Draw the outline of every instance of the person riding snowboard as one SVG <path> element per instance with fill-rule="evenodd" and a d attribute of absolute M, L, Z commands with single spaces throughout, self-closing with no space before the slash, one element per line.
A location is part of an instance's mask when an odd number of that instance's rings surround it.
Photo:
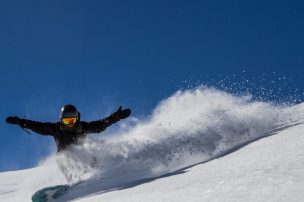
<path fill-rule="evenodd" d="M 62 107 L 60 115 L 60 121 L 55 123 L 47 122 L 39 122 L 20 118 L 16 116 L 6 118 L 6 123 L 19 125 L 21 127 L 25 129 L 29 129 L 39 134 L 44 135 L 48 135 L 52 136 L 55 140 L 57 147 L 57 152 L 61 151 L 67 148 L 69 145 L 76 144 L 88 134 L 91 133 L 99 133 L 104 130 L 111 125 L 122 119 L 129 117 L 131 113 L 131 109 L 124 109 L 123 110 L 121 106 L 117 111 L 113 113 L 109 116 L 100 120 L 90 122 L 80 121 L 80 114 L 76 107 L 72 105 L 66 105 Z"/>

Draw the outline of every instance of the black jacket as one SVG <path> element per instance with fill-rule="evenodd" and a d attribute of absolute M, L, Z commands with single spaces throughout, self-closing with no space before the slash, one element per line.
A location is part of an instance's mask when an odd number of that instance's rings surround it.
<path fill-rule="evenodd" d="M 38 122 L 25 119 L 21 119 L 20 122 L 21 127 L 31 130 L 39 134 L 52 136 L 55 140 L 57 147 L 58 152 L 64 149 L 68 146 L 72 144 L 77 143 L 80 139 L 85 137 L 89 133 L 98 133 L 104 130 L 111 125 L 121 119 L 114 113 L 111 115 L 103 119 L 95 121 L 90 122 L 80 121 L 74 128 L 69 128 L 61 124 L 61 122 L 54 123 L 48 122 Z"/>

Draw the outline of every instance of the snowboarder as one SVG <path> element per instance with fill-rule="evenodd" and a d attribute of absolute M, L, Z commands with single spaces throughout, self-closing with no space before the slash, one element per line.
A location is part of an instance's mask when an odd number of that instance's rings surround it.
<path fill-rule="evenodd" d="M 123 110 L 121 106 L 117 111 L 113 113 L 109 116 L 103 119 L 95 121 L 90 122 L 80 121 L 80 114 L 74 105 L 65 105 L 61 110 L 60 117 L 60 121 L 55 123 L 47 122 L 38 122 L 30 120 L 20 118 L 16 116 L 6 118 L 6 123 L 18 125 L 24 129 L 29 129 L 39 134 L 44 135 L 49 135 L 54 137 L 57 147 L 57 152 L 61 151 L 68 147 L 69 145 L 78 143 L 80 139 L 83 139 L 87 134 L 92 133 L 98 133 L 104 130 L 111 125 L 122 119 L 129 117 L 131 113 L 131 109 L 124 109 Z"/>

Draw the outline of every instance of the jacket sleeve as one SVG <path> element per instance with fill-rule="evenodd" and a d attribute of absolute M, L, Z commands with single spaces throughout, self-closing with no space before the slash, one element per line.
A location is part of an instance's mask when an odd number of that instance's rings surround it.
<path fill-rule="evenodd" d="M 21 121 L 20 126 L 24 128 L 29 129 L 39 134 L 44 135 L 52 135 L 54 134 L 56 129 L 56 125 L 55 123 L 45 122 L 41 122 L 33 121 L 25 119 L 21 119 Z"/>
<path fill-rule="evenodd" d="M 89 122 L 84 122 L 83 129 L 85 133 L 100 133 L 100 132 L 105 130 L 106 128 L 120 120 L 115 113 L 114 113 L 109 116 L 103 119 L 95 121 Z"/>

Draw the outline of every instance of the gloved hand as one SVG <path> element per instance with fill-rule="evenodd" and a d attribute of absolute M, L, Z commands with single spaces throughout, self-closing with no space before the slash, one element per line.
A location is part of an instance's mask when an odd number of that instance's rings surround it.
<path fill-rule="evenodd" d="M 114 113 L 116 117 L 120 119 L 124 119 L 130 116 L 131 112 L 131 110 L 127 108 L 128 109 L 122 109 L 122 106 L 120 106 L 118 110 Z"/>
<path fill-rule="evenodd" d="M 21 119 L 19 117 L 15 116 L 11 117 L 7 117 L 6 119 L 6 123 L 10 124 L 14 124 L 21 125 L 22 123 Z"/>

